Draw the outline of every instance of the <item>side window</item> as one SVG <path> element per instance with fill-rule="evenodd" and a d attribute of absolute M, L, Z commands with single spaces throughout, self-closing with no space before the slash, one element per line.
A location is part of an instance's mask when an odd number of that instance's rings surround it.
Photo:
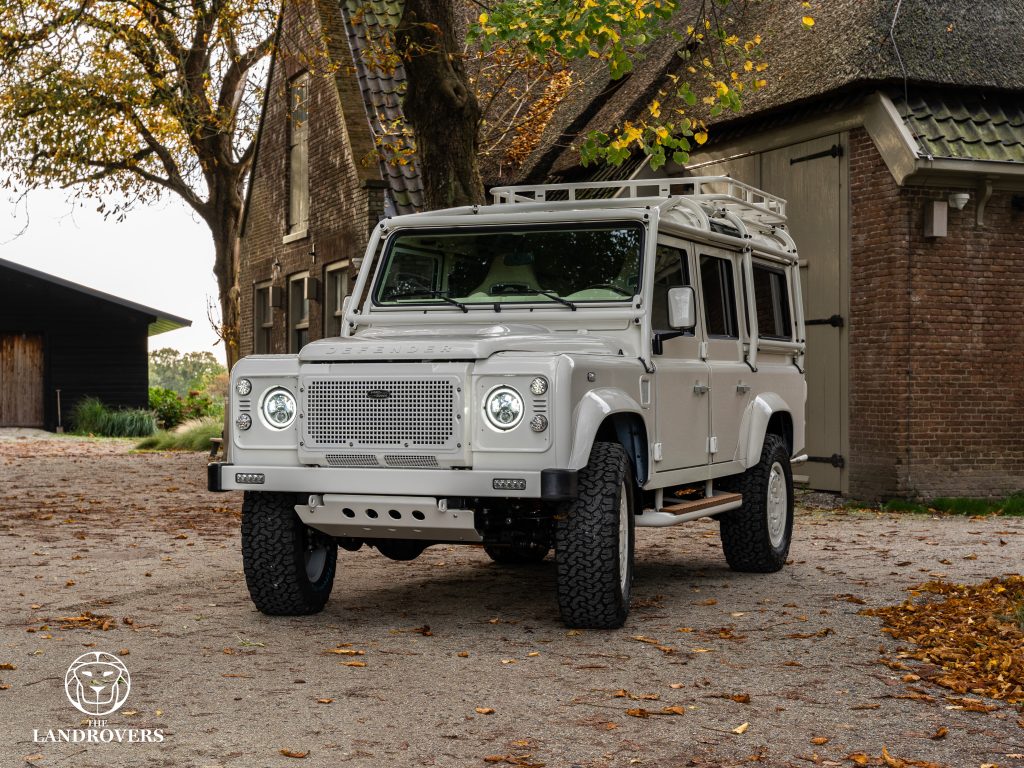
<path fill-rule="evenodd" d="M 785 272 L 758 264 L 753 265 L 753 276 L 756 310 L 759 337 L 774 339 L 792 339 L 792 328 L 788 288 Z"/>
<path fill-rule="evenodd" d="M 254 330 L 253 351 L 257 354 L 267 354 L 271 352 L 271 339 L 273 324 L 273 311 L 271 303 L 271 282 L 257 284 L 254 288 Z"/>
<path fill-rule="evenodd" d="M 686 251 L 678 248 L 666 245 L 658 245 L 656 251 L 651 313 L 652 328 L 657 331 L 666 331 L 670 329 L 669 323 L 667 295 L 670 288 L 690 285 Z M 691 329 L 684 332 L 684 335 L 692 336 L 695 332 Z"/>
<path fill-rule="evenodd" d="M 327 266 L 325 285 L 326 283 L 324 314 L 325 336 L 329 337 L 340 336 L 342 327 L 342 309 L 344 298 L 350 294 L 349 267 L 348 260 Z"/>
<path fill-rule="evenodd" d="M 707 333 L 708 337 L 729 338 L 739 338 L 737 319 L 733 267 L 730 260 L 703 254 L 700 258 L 700 273 L 705 316 L 707 325 Z"/>
<path fill-rule="evenodd" d="M 289 353 L 297 353 L 309 340 L 309 326 L 310 304 L 308 293 L 308 273 L 304 273 L 289 278 L 288 314 L 289 320 Z"/>
<path fill-rule="evenodd" d="M 291 80 L 289 84 L 289 165 L 288 188 L 289 207 L 287 212 L 288 234 L 296 234 L 305 231 L 308 225 L 309 207 L 309 165 L 308 160 L 309 138 L 308 94 L 309 88 L 309 73 L 302 73 Z"/>

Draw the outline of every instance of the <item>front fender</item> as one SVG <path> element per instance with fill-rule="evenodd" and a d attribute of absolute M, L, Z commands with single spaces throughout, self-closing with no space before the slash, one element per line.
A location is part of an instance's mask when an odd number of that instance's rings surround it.
<path fill-rule="evenodd" d="M 739 458 L 745 469 L 755 465 L 760 459 L 764 439 L 769 422 L 773 414 L 780 412 L 790 413 L 790 407 L 779 395 L 769 392 L 756 396 L 747 408 L 741 421 L 740 436 L 740 453 Z"/>
<path fill-rule="evenodd" d="M 639 416 L 643 413 L 640 405 L 631 397 L 621 390 L 610 388 L 598 388 L 589 391 L 582 397 L 573 414 L 573 439 L 568 468 L 577 470 L 585 467 L 588 462 L 591 449 L 601 424 L 612 415 L 619 413 L 629 413 Z"/>

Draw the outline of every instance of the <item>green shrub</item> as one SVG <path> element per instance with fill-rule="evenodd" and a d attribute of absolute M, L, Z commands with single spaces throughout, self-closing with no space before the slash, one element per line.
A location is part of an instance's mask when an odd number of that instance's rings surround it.
<path fill-rule="evenodd" d="M 224 426 L 220 419 L 212 417 L 207 417 L 202 419 L 186 422 L 173 431 L 161 431 L 143 440 L 137 444 L 136 448 L 142 450 L 168 450 L 205 451 L 211 448 L 211 439 L 220 437 Z"/>
<path fill-rule="evenodd" d="M 185 420 L 185 405 L 180 396 L 174 391 L 167 388 L 154 386 L 149 388 L 149 407 L 155 414 L 159 426 L 163 429 L 172 429 Z"/>
<path fill-rule="evenodd" d="M 917 503 L 898 498 L 896 499 L 891 499 L 882 505 L 882 510 L 889 512 L 906 512 L 919 514 L 928 513 L 927 507 Z"/>
<path fill-rule="evenodd" d="M 999 508 L 999 502 L 983 499 L 959 497 L 949 498 L 941 497 L 932 500 L 929 505 L 935 510 L 946 513 L 971 516 L 989 514 Z"/>
<path fill-rule="evenodd" d="M 80 400 L 71 411 L 71 422 L 76 433 L 107 437 L 136 437 L 152 435 L 156 428 L 154 416 L 150 411 L 138 409 L 109 409 L 97 398 L 90 397 Z"/>
<path fill-rule="evenodd" d="M 1003 502 L 1001 511 L 1004 515 L 1015 516 L 1024 516 L 1024 491 L 1020 491 L 1011 495 Z M 1024 621 L 1021 625 L 1024 626 Z"/>
<path fill-rule="evenodd" d="M 205 392 L 193 389 L 189 391 L 188 395 L 184 402 L 184 420 L 190 420 L 199 419 L 213 415 L 215 404 L 213 398 Z"/>

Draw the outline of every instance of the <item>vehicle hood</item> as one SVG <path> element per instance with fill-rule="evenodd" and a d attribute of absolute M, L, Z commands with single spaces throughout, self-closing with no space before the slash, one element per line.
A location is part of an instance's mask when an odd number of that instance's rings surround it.
<path fill-rule="evenodd" d="M 428 329 L 412 328 L 369 329 L 353 337 L 326 339 L 310 343 L 301 350 L 299 358 L 303 362 L 319 362 L 353 360 L 439 359 L 450 360 L 481 360 L 501 352 L 533 352 L 552 355 L 570 353 L 608 355 L 618 355 L 621 345 L 613 339 L 594 333 L 556 332 L 539 325 L 510 323 L 475 326 L 440 326 Z"/>

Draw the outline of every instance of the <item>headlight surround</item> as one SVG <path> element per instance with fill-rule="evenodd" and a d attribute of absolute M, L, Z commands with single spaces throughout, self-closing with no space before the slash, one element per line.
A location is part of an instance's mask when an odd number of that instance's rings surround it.
<path fill-rule="evenodd" d="M 508 431 L 513 429 L 521 423 L 525 412 L 525 407 L 522 397 L 513 387 L 503 385 L 495 388 L 490 391 L 485 399 L 484 412 L 489 424 L 494 428 L 500 431 Z"/>
<path fill-rule="evenodd" d="M 281 430 L 291 426 L 295 419 L 297 411 L 297 403 L 293 394 L 288 390 L 282 387 L 278 387 L 270 390 L 263 396 L 260 408 L 265 423 L 272 428 Z"/>

